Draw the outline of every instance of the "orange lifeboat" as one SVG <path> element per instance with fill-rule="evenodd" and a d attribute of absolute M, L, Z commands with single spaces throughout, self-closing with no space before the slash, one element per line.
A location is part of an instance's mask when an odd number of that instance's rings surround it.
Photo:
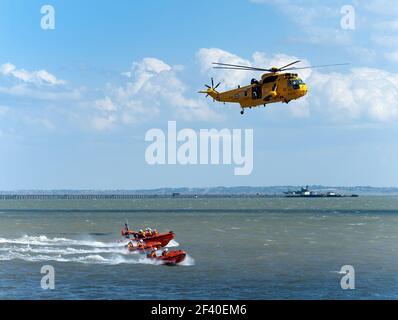
<path fill-rule="evenodd" d="M 163 251 L 162 255 L 158 256 L 156 254 L 152 254 L 148 255 L 149 260 L 150 259 L 154 259 L 160 261 L 164 264 L 169 265 L 175 265 L 185 260 L 186 256 L 186 252 L 182 250 L 175 250 L 167 252 Z"/>

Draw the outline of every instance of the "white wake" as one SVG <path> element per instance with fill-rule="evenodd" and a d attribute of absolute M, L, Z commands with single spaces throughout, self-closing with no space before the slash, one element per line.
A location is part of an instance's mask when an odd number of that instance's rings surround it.
<path fill-rule="evenodd" d="M 39 262 L 52 261 L 68 263 L 99 264 L 107 265 L 130 264 L 149 264 L 156 265 L 160 263 L 155 260 L 148 259 L 145 254 L 141 254 L 138 252 L 129 252 L 126 247 L 126 242 L 106 242 L 89 239 L 79 239 L 57 238 L 59 237 L 50 238 L 44 235 L 34 236 L 25 235 L 21 237 L 12 239 L 0 237 L 0 261 L 8 261 L 17 259 L 29 262 Z M 168 247 L 176 247 L 180 245 L 173 239 L 168 245 Z M 181 265 L 192 265 L 189 259 L 186 259 L 187 263 Z"/>

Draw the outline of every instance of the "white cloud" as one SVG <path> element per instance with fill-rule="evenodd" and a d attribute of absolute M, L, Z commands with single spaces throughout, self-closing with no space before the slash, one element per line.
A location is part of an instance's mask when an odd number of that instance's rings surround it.
<path fill-rule="evenodd" d="M 55 101 L 78 100 L 82 98 L 82 88 L 68 88 L 65 81 L 57 79 L 57 77 L 45 70 L 31 71 L 31 72 L 24 69 L 19 69 L 14 65 L 10 63 L 6 63 L 1 65 L 0 66 L 0 94 L 15 96 L 19 97 L 21 99 L 36 99 L 44 101 Z"/>
<path fill-rule="evenodd" d="M 106 112 L 110 112 L 117 111 L 117 108 L 109 97 L 108 96 L 104 98 L 106 99 L 102 99 L 95 101 L 95 106 L 99 109 Z"/>
<path fill-rule="evenodd" d="M 168 65 L 159 59 L 147 57 L 140 62 L 134 62 L 132 66 L 131 70 L 121 73 L 129 78 L 135 77 L 134 83 L 131 83 L 129 89 L 132 94 L 136 93 L 141 89 L 144 84 L 154 76 L 162 72 L 170 71 L 173 69 Z"/>
<path fill-rule="evenodd" d="M 155 58 L 147 57 L 148 58 L 144 58 L 141 62 L 134 62 L 132 68 L 132 70 L 139 74 L 150 72 L 157 74 L 162 72 L 164 71 L 168 71 L 172 70 L 172 67 L 160 60 Z"/>
<path fill-rule="evenodd" d="M 215 78 L 217 81 L 222 81 L 222 86 L 219 88 L 231 88 L 243 83 L 248 77 L 254 77 L 256 73 L 247 71 L 227 70 L 221 69 L 211 73 L 210 71 L 214 71 L 213 66 L 214 68 L 213 62 L 220 63 L 237 64 L 241 65 L 252 66 L 252 62 L 248 60 L 218 48 L 202 48 L 197 52 L 196 57 L 200 65 L 202 73 L 209 74 L 216 74 Z"/>
<path fill-rule="evenodd" d="M 294 117 L 301 118 L 306 118 L 310 117 L 311 114 L 310 109 L 310 105 L 308 96 L 305 97 L 295 101 L 294 104 L 294 106 L 290 109 L 289 109 L 291 113 Z"/>
<path fill-rule="evenodd" d="M 384 70 L 369 68 L 354 68 L 348 74 L 336 73 L 337 72 L 329 73 L 314 72 L 309 82 L 310 87 L 309 90 L 313 90 L 314 99 L 313 102 L 318 107 L 317 111 L 325 112 L 332 117 L 332 120 L 346 121 L 348 119 L 366 119 L 372 121 L 380 121 L 384 122 L 398 120 L 398 75 Z"/>
<path fill-rule="evenodd" d="M 167 112 L 170 117 L 178 118 L 182 118 L 186 120 L 200 120 L 211 121 L 219 119 L 216 113 L 199 97 L 195 98 L 191 98 L 186 94 L 187 88 L 184 82 L 180 80 L 178 73 L 181 69 L 181 66 L 173 67 L 158 59 L 154 58 L 144 58 L 142 61 L 133 63 L 132 68 L 128 71 L 123 73 L 129 80 L 122 86 L 107 86 L 105 98 L 95 101 L 96 108 L 100 110 L 102 116 L 94 119 L 94 127 L 98 129 L 108 129 L 117 124 L 130 124 L 149 119 L 159 115 L 162 112 Z"/>
<path fill-rule="evenodd" d="M 5 63 L 0 66 L 0 75 L 12 77 L 26 83 L 31 83 L 39 85 L 48 85 L 52 86 L 65 84 L 65 81 L 57 79 L 54 75 L 45 70 L 41 70 L 35 71 L 30 72 L 24 69 L 17 69 L 16 66 L 10 63 Z"/>

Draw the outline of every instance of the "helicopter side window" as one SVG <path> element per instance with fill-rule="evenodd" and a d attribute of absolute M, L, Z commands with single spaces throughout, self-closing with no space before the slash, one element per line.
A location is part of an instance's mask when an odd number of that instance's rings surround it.
<path fill-rule="evenodd" d="M 267 83 L 271 83 L 276 81 L 278 77 L 279 76 L 270 76 L 263 79 L 263 84 Z"/>

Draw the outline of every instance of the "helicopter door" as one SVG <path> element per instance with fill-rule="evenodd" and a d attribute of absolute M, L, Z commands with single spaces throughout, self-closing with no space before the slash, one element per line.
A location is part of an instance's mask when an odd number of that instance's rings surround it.
<path fill-rule="evenodd" d="M 256 85 L 252 87 L 252 99 L 254 100 L 262 98 L 262 86 L 260 85 Z"/>

